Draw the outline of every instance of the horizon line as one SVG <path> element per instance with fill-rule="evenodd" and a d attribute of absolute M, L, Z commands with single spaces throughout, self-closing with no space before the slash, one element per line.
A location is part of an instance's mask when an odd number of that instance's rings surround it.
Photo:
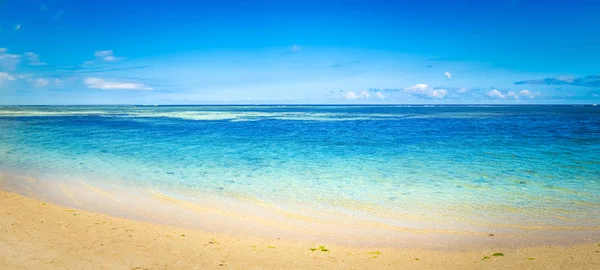
<path fill-rule="evenodd" d="M 414 104 L 401 103 L 395 104 L 351 104 L 329 103 L 252 103 L 226 104 L 201 103 L 195 104 L 118 104 L 113 104 L 0 104 L 0 106 L 6 107 L 13 106 L 133 106 L 148 107 L 189 106 L 591 106 L 596 107 L 597 103 L 535 103 L 519 104 L 509 103 L 479 104 L 471 103 L 439 104 L 429 104 L 425 103 L 421 104 L 416 103 Z"/>

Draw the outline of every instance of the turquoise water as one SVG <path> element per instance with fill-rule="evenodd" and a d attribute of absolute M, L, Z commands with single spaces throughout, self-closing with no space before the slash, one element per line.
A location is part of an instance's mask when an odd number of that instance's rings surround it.
<path fill-rule="evenodd" d="M 29 174 L 41 179 L 46 175 L 58 175 L 68 179 L 85 179 L 88 183 L 157 190 L 178 198 L 193 198 L 207 195 L 250 202 L 256 201 L 291 212 L 315 217 L 322 213 L 345 215 L 404 227 L 459 228 L 463 226 L 531 228 L 598 228 L 600 224 L 600 108 L 589 106 L 433 106 L 185 106 L 163 107 L 101 106 L 60 107 L 26 106 L 22 107 L 0 107 L 0 171 Z"/>

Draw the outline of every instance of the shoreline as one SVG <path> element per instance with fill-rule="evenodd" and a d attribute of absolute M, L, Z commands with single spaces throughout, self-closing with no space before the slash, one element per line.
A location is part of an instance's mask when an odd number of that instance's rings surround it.
<path fill-rule="evenodd" d="M 333 214 L 330 219 L 321 219 L 314 215 L 304 215 L 299 212 L 290 212 L 264 202 L 244 200 L 225 200 L 215 197 L 192 200 L 173 197 L 155 190 L 148 190 L 115 186 L 111 187 L 91 185 L 85 181 L 78 182 L 47 179 L 42 180 L 27 176 L 0 172 L 0 189 L 64 207 L 103 214 L 123 219 L 164 225 L 219 234 L 227 234 L 238 237 L 255 237 L 263 239 L 281 239 L 322 242 L 357 247 L 418 248 L 457 251 L 489 247 L 518 248 L 545 245 L 567 245 L 589 243 L 600 240 L 600 228 L 535 228 L 531 229 L 498 227 L 487 230 L 471 230 L 467 224 L 460 230 L 451 230 L 435 228 L 420 228 L 396 226 L 371 220 Z"/>
<path fill-rule="evenodd" d="M 261 267 L 269 269 L 282 268 L 303 269 L 307 268 L 344 269 L 395 269 L 472 268 L 520 268 L 541 269 L 564 268 L 590 269 L 600 267 L 600 239 L 595 243 L 571 245 L 544 245 L 532 247 L 514 248 L 490 246 L 474 249 L 457 251 L 429 249 L 389 247 L 358 247 L 310 241 L 297 241 L 281 239 L 268 239 L 249 236 L 241 237 L 230 234 L 220 234 L 126 219 L 56 205 L 13 193 L 0 191 L 0 244 L 0 269 L 88 269 L 110 268 L 115 269 L 179 269 L 183 268 L 222 269 L 256 268 Z"/>

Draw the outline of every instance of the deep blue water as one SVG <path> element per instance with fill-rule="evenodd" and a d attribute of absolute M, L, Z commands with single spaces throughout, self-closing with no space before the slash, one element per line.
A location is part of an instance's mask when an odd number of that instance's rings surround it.
<path fill-rule="evenodd" d="M 170 194 L 183 193 L 194 196 L 207 193 L 230 198 L 255 198 L 277 207 L 295 206 L 295 211 L 324 209 L 359 215 L 438 222 L 462 222 L 488 226 L 600 226 L 600 107 L 584 106 L 501 106 L 476 107 L 454 106 L 431 107 L 353 106 L 234 106 L 134 107 L 117 106 L 41 107 L 0 107 L 0 171 L 22 172 L 38 176 L 46 174 L 61 175 L 71 179 L 84 178 L 89 182 L 155 189 Z"/>

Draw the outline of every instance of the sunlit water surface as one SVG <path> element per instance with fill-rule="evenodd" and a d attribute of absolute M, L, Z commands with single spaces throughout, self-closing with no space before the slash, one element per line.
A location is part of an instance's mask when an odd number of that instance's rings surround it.
<path fill-rule="evenodd" d="M 211 106 L 151 107 L 116 106 L 62 107 L 0 107 L 0 171 L 29 176 L 36 181 L 47 179 L 79 181 L 98 187 L 117 186 L 133 190 L 148 190 L 183 200 L 209 197 L 260 205 L 316 219 L 335 219 L 336 215 L 410 229 L 428 228 L 446 230 L 472 229 L 486 232 L 490 228 L 564 228 L 587 229 L 600 227 L 600 108 L 589 106 L 499 106 L 477 107 L 453 106 L 434 107 L 312 106 Z"/>

